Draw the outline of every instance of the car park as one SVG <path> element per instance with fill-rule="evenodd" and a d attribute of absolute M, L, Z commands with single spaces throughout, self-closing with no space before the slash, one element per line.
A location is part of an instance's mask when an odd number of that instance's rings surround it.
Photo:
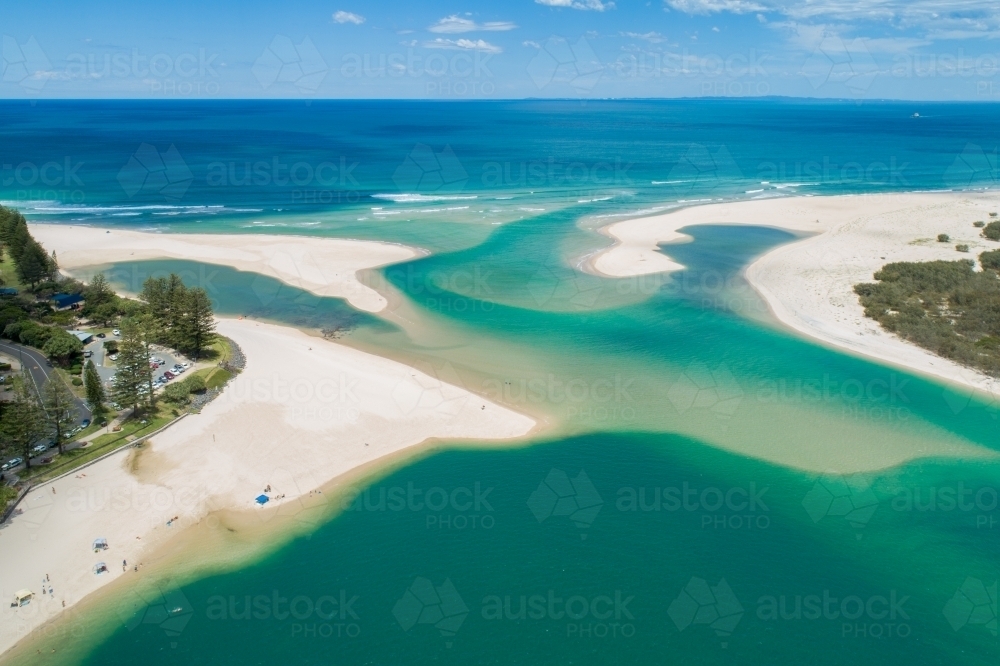
<path fill-rule="evenodd" d="M 10 460 L 6 463 L 4 465 L 0 466 L 0 470 L 5 471 L 12 469 L 23 463 L 23 458 L 17 457 Z"/>

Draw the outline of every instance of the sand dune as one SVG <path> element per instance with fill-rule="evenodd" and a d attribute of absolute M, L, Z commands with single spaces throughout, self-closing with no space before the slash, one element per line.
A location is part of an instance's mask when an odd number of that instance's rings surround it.
<path fill-rule="evenodd" d="M 313 337 L 297 330 L 246 320 L 221 320 L 219 331 L 238 342 L 248 358 L 246 369 L 200 414 L 188 416 L 152 440 L 133 469 L 129 452 L 124 451 L 54 483 L 36 488 L 21 502 L 21 512 L 0 530 L 0 596 L 6 601 L 20 588 L 42 591 L 41 581 L 48 575 L 54 594 L 41 597 L 22 609 L 0 603 L 0 653 L 62 611 L 116 578 L 137 574 L 130 570 L 166 541 L 216 510 L 256 511 L 264 521 L 279 516 L 318 521 L 324 513 L 312 491 L 340 476 L 433 438 L 492 440 L 522 437 L 536 425 L 533 420 L 402 364 Z M 262 510 L 253 501 L 270 484 L 272 501 Z M 108 538 L 110 549 L 96 555 L 90 548 L 96 537 Z M 111 572 L 98 576 L 91 570 L 98 561 L 106 562 Z M 122 560 L 128 561 L 128 572 L 122 572 Z"/>
<path fill-rule="evenodd" d="M 46 249 L 55 251 L 61 268 L 70 269 L 101 264 L 169 258 L 196 261 L 228 266 L 243 271 L 254 272 L 269 276 L 317 295 L 344 298 L 357 308 L 371 312 L 382 311 L 387 305 L 386 299 L 375 290 L 359 281 L 357 271 L 404 261 L 419 256 L 419 251 L 405 246 L 379 242 L 326 238 L 265 235 L 167 234 L 56 224 L 29 224 L 30 232 Z M 136 284 L 133 290 L 138 291 L 142 284 Z"/>
<path fill-rule="evenodd" d="M 651 217 L 620 221 L 601 230 L 616 243 L 590 259 L 587 268 L 609 277 L 630 277 L 678 270 L 684 267 L 671 259 L 669 246 L 660 250 L 657 245 L 688 239 L 679 229 L 693 225 L 712 224 L 756 225 L 814 234 L 768 252 L 747 268 L 747 277 L 782 323 L 808 336 L 841 349 L 939 378 L 965 387 L 956 400 L 966 400 L 975 389 L 995 398 L 1000 395 L 1000 381 L 935 355 L 882 330 L 879 325 L 865 316 L 852 286 L 872 279 L 873 273 L 886 263 L 897 261 L 955 260 L 975 257 L 984 250 L 1000 248 L 1000 244 L 983 239 L 973 221 L 989 219 L 988 212 L 1000 211 L 1000 193 L 940 193 L 776 198 L 692 207 Z M 969 244 L 970 254 L 957 253 L 955 244 Z M 949 243 L 937 243 L 935 237 L 943 232 L 952 238 Z"/>

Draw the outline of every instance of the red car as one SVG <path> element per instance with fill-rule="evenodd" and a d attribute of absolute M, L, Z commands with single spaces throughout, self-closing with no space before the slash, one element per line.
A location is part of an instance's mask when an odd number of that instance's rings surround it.
<path fill-rule="evenodd" d="M 168 380 L 176 377 L 176 375 L 175 374 L 169 371 L 168 371 L 164 373 L 164 378 L 165 376 Z"/>

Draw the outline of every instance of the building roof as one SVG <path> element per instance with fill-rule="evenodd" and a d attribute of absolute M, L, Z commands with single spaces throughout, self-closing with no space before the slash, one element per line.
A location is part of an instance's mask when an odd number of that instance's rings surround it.
<path fill-rule="evenodd" d="M 82 295 L 78 294 L 69 294 L 61 293 L 59 294 L 54 294 L 51 298 L 58 308 L 66 307 L 73 304 L 78 303 L 84 300 Z"/>
<path fill-rule="evenodd" d="M 85 343 L 89 340 L 93 338 L 93 334 L 89 332 L 83 331 L 77 331 L 73 330 L 68 333 L 76 337 L 83 343 Z"/>

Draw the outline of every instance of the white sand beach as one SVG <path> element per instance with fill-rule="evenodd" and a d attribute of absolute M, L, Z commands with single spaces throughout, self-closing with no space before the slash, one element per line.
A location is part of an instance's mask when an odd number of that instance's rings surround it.
<path fill-rule="evenodd" d="M 747 268 L 747 278 L 782 323 L 814 339 L 857 354 L 964 386 L 966 401 L 975 389 L 995 398 L 1000 395 L 1000 381 L 930 353 L 887 332 L 865 315 L 853 288 L 855 284 L 873 280 L 873 273 L 890 262 L 973 259 L 985 250 L 1000 249 L 1000 244 L 982 238 L 973 221 L 990 221 L 989 213 L 1000 211 L 1000 192 L 966 193 L 941 192 L 848 196 L 775 198 L 697 206 L 654 216 L 617 222 L 600 230 L 615 241 L 614 245 L 590 258 L 585 268 L 605 276 L 620 278 L 674 271 L 684 268 L 669 257 L 669 246 L 660 250 L 657 245 L 691 239 L 677 230 L 694 225 L 719 224 L 767 226 L 810 235 L 764 254 Z M 956 244 L 969 244 L 968 254 L 956 251 Z M 940 233 L 951 236 L 946 244 L 935 240 Z"/>
<path fill-rule="evenodd" d="M 219 320 L 218 332 L 237 341 L 247 357 L 247 367 L 199 414 L 190 415 L 153 438 L 138 455 L 127 449 L 55 482 L 34 489 L 21 503 L 18 514 L 0 529 L 0 596 L 8 602 L 0 605 L 0 653 L 5 651 L 50 619 L 108 583 L 124 576 L 142 576 L 132 570 L 159 547 L 216 511 L 256 512 L 262 520 L 319 521 L 330 510 L 316 490 L 333 479 L 432 439 L 497 440 L 522 437 L 536 426 L 533 420 L 410 367 L 288 328 L 249 320 Z M 23 608 L 9 608 L 10 597 L 24 587 L 40 596 Z M 253 502 L 269 485 L 271 501 L 262 509 Z M 90 546 L 101 536 L 111 547 L 97 554 Z M 93 566 L 105 561 L 110 572 L 95 576 Z M 52 596 L 40 593 L 51 586 Z"/>
<path fill-rule="evenodd" d="M 359 309 L 371 312 L 382 311 L 387 305 L 386 299 L 375 290 L 358 280 L 357 272 L 411 259 L 420 255 L 419 251 L 405 246 L 380 242 L 311 237 L 248 234 L 236 235 L 206 234 L 167 234 L 92 227 L 48 224 L 29 224 L 30 232 L 46 249 L 57 253 L 60 268 L 69 269 L 104 264 L 169 258 L 196 261 L 226 266 L 275 278 L 316 295 L 344 298 Z M 141 289 L 141 283 L 133 285 L 135 293 Z"/>

